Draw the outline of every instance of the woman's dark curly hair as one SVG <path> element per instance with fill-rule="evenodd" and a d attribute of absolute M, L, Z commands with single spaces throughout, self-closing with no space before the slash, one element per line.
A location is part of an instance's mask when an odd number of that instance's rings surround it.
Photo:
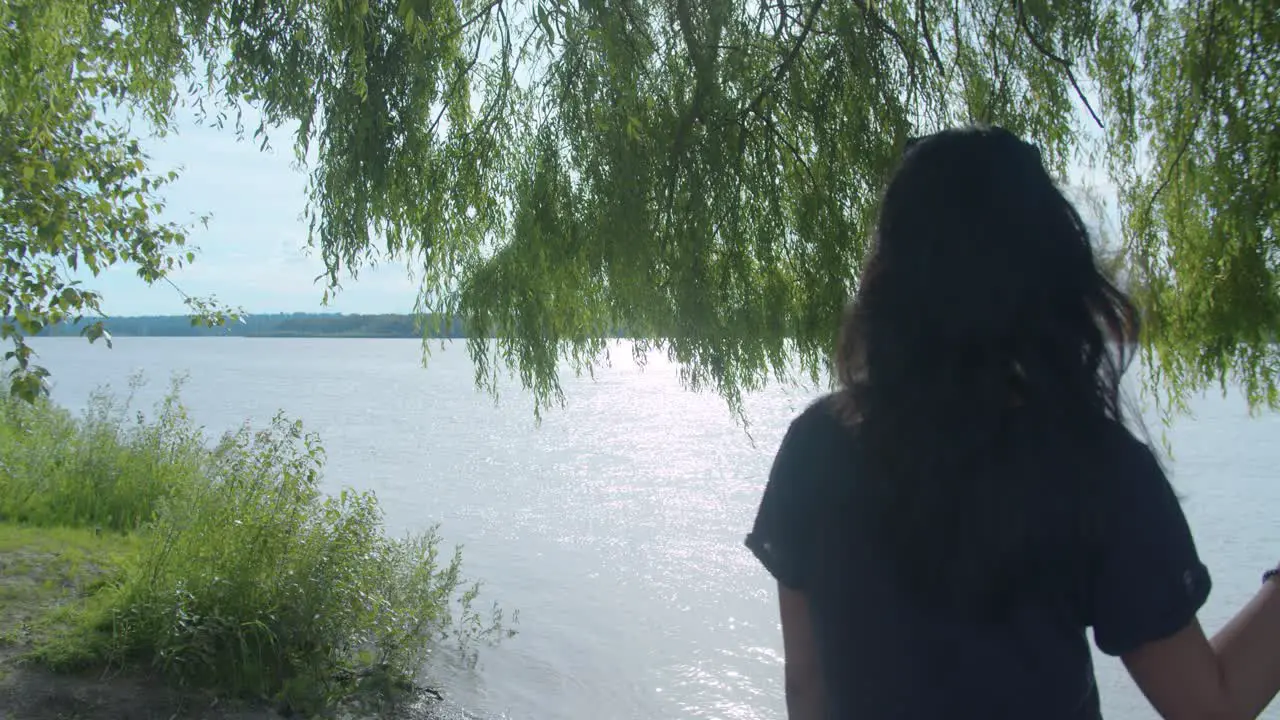
<path fill-rule="evenodd" d="M 851 411 L 862 450 L 853 511 L 916 598 L 986 613 L 1002 608 L 1048 560 L 1045 549 L 1072 538 L 1049 538 L 1031 508 L 1051 483 L 1081 534 L 1091 528 L 1090 509 L 1108 441 L 1124 423 L 1120 386 L 1138 330 L 1137 314 L 1128 297 L 1099 270 L 1083 219 L 1047 173 L 1038 150 L 1001 128 L 974 127 L 945 131 L 910 143 L 884 195 L 876 234 L 855 299 L 846 318 L 837 355 L 841 406 Z"/>

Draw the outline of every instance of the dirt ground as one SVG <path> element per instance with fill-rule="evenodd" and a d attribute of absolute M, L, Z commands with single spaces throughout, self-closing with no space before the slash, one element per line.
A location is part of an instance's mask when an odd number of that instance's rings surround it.
<path fill-rule="evenodd" d="M 288 717 L 266 708 L 229 707 L 205 698 L 179 694 L 156 683 L 139 678 L 92 676 L 70 677 L 28 668 L 6 668 L 6 675 L 0 682 L 0 720 L 281 720 Z M 472 716 L 443 702 L 403 708 L 381 717 L 398 720 L 471 720 Z M 347 713 L 346 720 L 369 720 L 369 716 L 359 716 Z"/>
<path fill-rule="evenodd" d="M 80 533 L 42 533 L 7 527 L 0 534 L 0 720 L 172 720 L 178 718 L 196 720 L 274 720 L 278 715 L 265 710 L 237 710 L 217 707 L 207 699 L 181 695 L 145 678 L 96 673 L 74 676 L 56 675 L 23 660 L 39 628 L 38 619 L 51 608 L 77 599 L 104 573 L 114 554 L 128 549 L 112 538 L 95 538 L 96 542 L 86 541 Z"/>
<path fill-rule="evenodd" d="M 139 678 L 92 676 L 68 677 L 30 668 L 6 669 L 6 675 L 0 682 L 0 720 L 281 720 L 288 717 L 266 708 L 229 707 L 206 698 L 179 694 L 156 683 Z M 471 720 L 472 716 L 445 703 L 433 703 L 402 708 L 381 718 L 400 720 Z M 338 716 L 350 720 L 372 720 L 367 716 L 348 714 Z"/>
<path fill-rule="evenodd" d="M 143 679 L 94 675 L 73 677 L 52 674 L 38 669 L 6 663 L 5 676 L 0 682 L 0 720 L 275 720 L 281 716 L 268 710 L 221 708 L 210 701 L 189 696 L 184 697 L 157 684 Z"/>

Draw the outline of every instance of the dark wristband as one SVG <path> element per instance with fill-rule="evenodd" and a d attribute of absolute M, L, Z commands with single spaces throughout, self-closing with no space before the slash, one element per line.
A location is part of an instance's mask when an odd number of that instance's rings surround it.
<path fill-rule="evenodd" d="M 1280 568 L 1274 568 L 1263 573 L 1262 577 L 1262 581 L 1264 584 L 1268 582 L 1277 577 L 1280 577 Z"/>

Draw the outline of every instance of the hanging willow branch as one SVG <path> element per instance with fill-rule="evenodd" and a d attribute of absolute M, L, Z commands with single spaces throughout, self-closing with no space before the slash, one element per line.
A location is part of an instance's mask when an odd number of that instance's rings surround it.
<path fill-rule="evenodd" d="M 1137 274 L 1146 292 L 1147 345 L 1160 381 L 1174 395 L 1217 381 L 1237 380 L 1255 403 L 1278 402 L 1279 281 L 1280 147 L 1272 141 L 1280 99 L 1280 53 L 1268 2 L 1131 3 L 1127 0 L 855 0 L 839 5 L 820 0 L 105 0 L 7 0 L 0 4 L 0 146 L 0 239 L 4 239 L 0 331 L 25 359 L 24 337 L 59 318 L 92 317 L 97 297 L 69 284 L 76 269 L 137 259 L 155 283 L 186 258 L 187 228 L 166 225 L 150 211 L 161 205 L 165 178 L 154 178 L 129 132 L 98 115 L 103 98 L 116 98 L 162 129 L 171 127 L 182 88 L 213 117 L 235 117 L 248 104 L 263 111 L 264 128 L 296 127 L 295 154 L 309 172 L 307 220 L 331 290 L 375 259 L 410 262 L 422 282 L 418 307 L 466 323 L 479 382 L 491 388 L 508 373 L 533 392 L 537 406 L 558 399 L 563 369 L 588 370 L 609 336 L 625 335 L 681 364 L 691 385 L 720 392 L 738 410 L 744 394 L 779 376 L 823 378 L 842 312 L 866 251 L 881 187 L 898 160 L 903 138 L 979 118 L 999 123 L 1039 144 L 1060 173 L 1081 155 L 1098 154 L 1118 191 L 1114 200 L 1127 246 L 1143 249 Z M 18 384 L 29 389 L 43 381 L 32 369 Z M 1077 96 L 1091 119 L 1076 119 Z"/>

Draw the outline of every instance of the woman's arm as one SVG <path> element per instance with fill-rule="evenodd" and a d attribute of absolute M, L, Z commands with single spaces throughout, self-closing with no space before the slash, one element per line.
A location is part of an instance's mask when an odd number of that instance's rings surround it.
<path fill-rule="evenodd" d="M 808 600 L 804 593 L 779 584 L 779 595 L 785 659 L 785 689 L 789 720 L 822 720 L 824 709 L 824 699 L 821 670 L 812 625 Z"/>
<path fill-rule="evenodd" d="M 1210 642 L 1196 620 L 1171 637 L 1146 644 L 1121 657 L 1128 670 L 1157 711 L 1167 720 L 1251 720 L 1259 716 L 1280 690 L 1280 579 L 1272 579 Z"/>
<path fill-rule="evenodd" d="M 1108 654 L 1120 657 L 1152 705 L 1167 720 L 1244 720 L 1258 717 L 1280 689 L 1280 580 L 1270 578 L 1256 595 L 1210 642 L 1196 617 L 1211 592 L 1211 579 L 1199 556 L 1180 501 L 1152 452 L 1144 447 L 1133 451 L 1103 487 L 1101 540 L 1090 584 L 1093 600 L 1091 615 L 1096 645 Z"/>
<path fill-rule="evenodd" d="M 791 424 L 774 459 L 752 530 L 744 542 L 778 583 L 784 646 L 787 708 L 790 720 L 821 720 L 824 712 L 824 699 L 819 662 L 807 591 L 815 553 L 814 517 L 820 502 L 817 484 L 827 470 L 824 464 L 830 453 L 833 421 L 823 401 L 812 405 Z"/>

